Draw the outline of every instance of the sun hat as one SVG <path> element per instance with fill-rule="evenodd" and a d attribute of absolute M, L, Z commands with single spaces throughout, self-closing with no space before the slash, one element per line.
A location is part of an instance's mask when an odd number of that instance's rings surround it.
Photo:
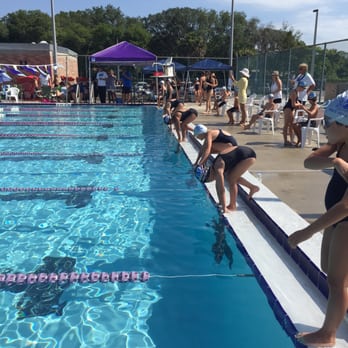
<path fill-rule="evenodd" d="M 317 97 L 316 93 L 312 91 L 312 93 L 311 91 L 308 95 L 308 100 L 313 100 L 317 98 Z"/>
<path fill-rule="evenodd" d="M 249 69 L 245 68 L 244 68 L 238 72 L 242 73 L 241 74 L 248 78 L 250 77 Z"/>
<path fill-rule="evenodd" d="M 196 136 L 207 133 L 208 131 L 207 127 L 205 125 L 201 124 L 197 124 L 194 128 L 194 132 L 193 130 L 194 136 Z"/>
<path fill-rule="evenodd" d="M 297 87 L 299 87 L 306 88 L 307 86 L 306 82 L 302 80 L 298 82 Z"/>
<path fill-rule="evenodd" d="M 327 103 L 324 114 L 331 122 L 335 122 L 348 126 L 348 90 L 347 90 L 341 94 L 337 95 L 337 97 L 331 100 Z"/>

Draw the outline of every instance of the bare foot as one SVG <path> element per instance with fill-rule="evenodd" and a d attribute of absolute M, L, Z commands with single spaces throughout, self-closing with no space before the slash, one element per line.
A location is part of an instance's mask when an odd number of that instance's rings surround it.
<path fill-rule="evenodd" d="M 243 126 L 244 130 L 249 130 L 250 129 L 250 125 L 245 125 Z"/>
<path fill-rule="evenodd" d="M 260 190 L 260 188 L 258 186 L 254 185 L 250 188 L 250 189 L 248 197 L 249 201 L 253 196 L 254 194 Z"/>
<path fill-rule="evenodd" d="M 299 333 L 295 335 L 295 338 L 301 343 L 307 346 L 314 347 L 334 347 L 335 345 L 335 337 L 333 337 L 327 333 L 325 333 L 320 330 L 312 333 Z"/>
<path fill-rule="evenodd" d="M 226 207 L 228 213 L 228 211 L 233 211 L 237 210 L 237 209 L 236 205 L 233 205 L 231 204 Z"/>

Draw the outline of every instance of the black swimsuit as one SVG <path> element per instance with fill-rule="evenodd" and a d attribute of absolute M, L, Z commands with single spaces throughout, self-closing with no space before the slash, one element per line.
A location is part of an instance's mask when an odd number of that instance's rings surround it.
<path fill-rule="evenodd" d="M 217 137 L 211 142 L 216 143 L 230 143 L 234 146 L 236 146 L 238 145 L 236 139 L 231 135 L 227 135 L 220 129 L 219 128 L 219 133 Z"/>
<path fill-rule="evenodd" d="M 334 169 L 333 175 L 327 187 L 326 193 L 325 196 L 325 205 L 327 210 L 328 210 L 342 199 L 348 187 L 348 184 L 343 178 L 337 171 L 338 170 Z M 344 221 L 348 221 L 348 215 L 347 217 L 339 221 L 338 223 Z M 342 148 L 344 145 L 338 150 L 336 158 L 337 157 L 339 157 L 339 153 Z"/>
<path fill-rule="evenodd" d="M 249 158 L 256 158 L 256 154 L 253 149 L 250 148 L 245 146 L 238 146 L 238 147 L 229 152 L 225 154 L 219 154 L 214 161 L 215 162 L 219 157 L 222 158 L 225 163 L 225 167 L 224 172 L 225 173 L 233 169 L 240 162 Z"/>

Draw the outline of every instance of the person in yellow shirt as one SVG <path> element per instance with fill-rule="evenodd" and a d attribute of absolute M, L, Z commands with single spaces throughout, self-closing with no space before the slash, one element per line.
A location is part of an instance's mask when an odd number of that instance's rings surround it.
<path fill-rule="evenodd" d="M 249 69 L 245 68 L 243 68 L 240 72 L 241 76 L 240 80 L 236 80 L 233 74 L 231 74 L 231 77 L 234 83 L 238 90 L 238 94 L 240 107 L 241 115 L 241 120 L 240 125 L 244 126 L 245 122 L 246 124 L 247 116 L 246 104 L 247 102 L 247 96 L 248 80 L 250 76 Z"/>

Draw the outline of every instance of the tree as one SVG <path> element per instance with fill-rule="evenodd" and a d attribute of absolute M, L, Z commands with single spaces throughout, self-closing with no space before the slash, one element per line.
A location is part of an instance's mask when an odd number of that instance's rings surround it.
<path fill-rule="evenodd" d="M 51 21 L 49 16 L 45 14 L 38 10 L 32 11 L 28 11 L 21 10 L 9 14 L 5 17 L 4 22 L 8 30 L 8 42 L 19 42 L 24 43 L 46 41 L 51 41 L 52 36 L 51 25 Z"/>

